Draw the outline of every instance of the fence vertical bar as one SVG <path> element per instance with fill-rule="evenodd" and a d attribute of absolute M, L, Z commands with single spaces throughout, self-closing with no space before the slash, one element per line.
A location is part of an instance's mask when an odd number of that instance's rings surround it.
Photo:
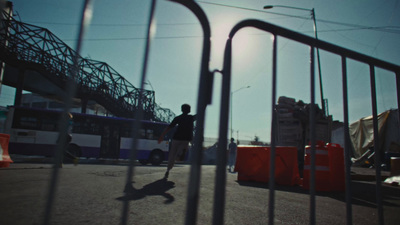
<path fill-rule="evenodd" d="M 345 182 L 346 188 L 345 186 L 346 212 L 346 225 L 352 225 L 352 216 L 351 193 L 351 161 L 350 153 L 351 155 L 350 144 L 349 125 L 348 106 L 348 102 L 347 79 L 347 69 L 346 58 L 342 55 L 342 82 L 343 100 L 344 130 L 344 139 L 345 143 L 344 149 L 345 171 Z"/>
<path fill-rule="evenodd" d="M 146 43 L 142 68 L 141 84 L 139 92 L 138 106 L 133 127 L 133 141 L 131 145 L 130 159 L 127 173 L 126 182 L 124 190 L 126 196 L 130 194 L 128 190 L 132 187 L 132 182 L 134 174 L 134 165 L 136 158 L 136 152 L 138 144 L 138 137 L 141 124 L 140 120 L 141 121 L 143 117 L 143 95 L 144 87 L 146 79 L 148 60 L 150 48 L 152 27 L 153 23 L 154 13 L 156 5 L 156 0 L 152 0 L 151 4 L 147 30 Z M 128 223 L 129 207 L 129 201 L 125 200 L 123 203 L 122 216 L 121 220 L 121 224 L 125 225 Z"/>
<path fill-rule="evenodd" d="M 315 146 L 316 142 L 315 123 L 315 65 L 314 46 L 312 46 L 310 52 L 311 54 L 310 73 L 311 98 L 310 103 L 311 101 L 310 108 L 310 129 L 311 151 L 311 156 L 310 179 L 310 225 L 314 225 L 316 220 L 316 215 L 315 210 L 316 212 L 315 185 L 315 172 L 316 168 L 315 164 L 316 152 Z"/>
<path fill-rule="evenodd" d="M 224 224 L 225 195 L 226 179 L 226 172 L 227 156 L 226 152 L 227 146 L 228 127 L 229 111 L 231 92 L 231 66 L 232 44 L 232 38 L 229 38 L 226 43 L 224 55 L 224 60 L 223 75 L 221 97 L 220 119 L 219 134 L 218 144 L 217 161 L 217 172 L 215 181 L 216 185 L 214 195 L 213 225 L 217 225 Z"/>
<path fill-rule="evenodd" d="M 396 78 L 396 82 L 397 94 L 397 98 L 398 110 L 400 107 L 400 71 L 397 71 L 395 74 Z M 399 120 L 400 122 L 400 113 L 398 113 Z"/>
<path fill-rule="evenodd" d="M 51 216 L 52 211 L 55 198 L 58 180 L 59 168 L 61 168 L 64 151 L 66 140 L 68 125 L 68 114 L 70 110 L 72 103 L 72 97 L 74 96 L 76 89 L 76 83 L 75 78 L 79 70 L 79 66 L 78 57 L 81 50 L 83 38 L 86 29 L 90 22 L 92 14 L 92 6 L 90 0 L 85 0 L 83 7 L 78 35 L 78 40 L 76 46 L 76 51 L 73 57 L 73 67 L 70 76 L 71 76 L 67 81 L 66 93 L 65 102 L 65 108 L 59 123 L 59 138 L 55 154 L 55 161 L 49 187 L 48 197 L 46 205 L 44 221 L 43 224 L 46 225 L 50 224 Z"/>
<path fill-rule="evenodd" d="M 194 153 L 194 159 L 191 164 L 186 209 L 186 213 L 185 224 L 188 225 L 196 224 L 200 185 L 202 156 L 202 148 L 204 131 L 205 111 L 208 104 L 211 98 L 212 75 L 209 70 L 209 65 L 211 42 L 210 43 L 211 31 L 210 26 L 207 18 L 204 12 L 195 1 L 179 0 L 169 0 L 183 5 L 193 12 L 198 19 L 203 29 L 203 49 L 201 61 L 200 72 L 196 119 L 196 125 L 194 139 L 194 146 L 192 150 Z"/>
<path fill-rule="evenodd" d="M 272 112 L 271 117 L 272 115 L 271 124 L 271 140 L 270 163 L 270 172 L 269 187 L 269 191 L 268 220 L 268 225 L 274 225 L 274 217 L 275 195 L 275 166 L 276 144 L 276 137 L 275 139 L 276 125 L 277 121 L 276 120 L 276 95 L 277 89 L 276 91 L 277 75 L 277 37 L 278 36 L 274 35 L 273 44 L 273 54 L 272 77 Z"/>
<path fill-rule="evenodd" d="M 370 64 L 370 75 L 371 93 L 372 109 L 373 119 L 374 141 L 375 162 L 376 176 L 376 196 L 378 215 L 378 220 L 379 224 L 383 225 L 384 223 L 383 210 L 382 202 L 381 173 L 381 150 L 379 147 L 379 140 L 378 125 L 377 108 L 376 89 L 375 70 L 374 65 Z"/>

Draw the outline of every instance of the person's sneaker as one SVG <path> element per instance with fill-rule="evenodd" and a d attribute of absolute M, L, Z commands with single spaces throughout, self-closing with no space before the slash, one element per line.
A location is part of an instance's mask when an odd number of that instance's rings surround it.
<path fill-rule="evenodd" d="M 165 174 L 164 179 L 167 179 L 169 175 L 169 171 L 167 170 Z"/>

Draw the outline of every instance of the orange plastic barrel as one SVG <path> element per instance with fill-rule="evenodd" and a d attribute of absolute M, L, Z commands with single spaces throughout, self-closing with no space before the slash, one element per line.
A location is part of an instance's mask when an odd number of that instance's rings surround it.
<path fill-rule="evenodd" d="M 345 189 L 345 172 L 344 153 L 344 149 L 338 144 L 334 144 L 329 143 L 327 146 L 329 159 L 330 179 L 330 190 L 333 191 L 344 191 Z"/>
<path fill-rule="evenodd" d="M 316 145 L 315 152 L 316 150 L 315 159 L 315 191 L 330 191 L 330 171 L 329 154 L 328 149 L 323 141 L 318 141 Z M 304 167 L 303 174 L 303 189 L 310 189 L 310 183 L 311 177 L 310 173 L 311 169 L 311 146 L 306 146 L 305 155 Z"/>

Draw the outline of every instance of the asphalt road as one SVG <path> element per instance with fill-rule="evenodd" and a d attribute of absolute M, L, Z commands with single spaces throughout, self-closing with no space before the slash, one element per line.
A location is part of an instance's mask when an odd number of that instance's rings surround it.
<path fill-rule="evenodd" d="M 55 202 L 51 219 L 51 224 L 76 224 L 120 224 L 123 202 L 128 200 L 130 205 L 129 218 L 129 224 L 184 224 L 190 165 L 178 164 L 170 173 L 168 181 L 162 179 L 167 166 L 135 166 L 134 188 L 128 198 L 123 192 L 126 182 L 127 166 L 121 165 L 80 164 L 76 166 L 67 164 L 60 170 L 60 174 Z M 51 164 L 12 163 L 10 168 L 0 168 L 0 224 L 8 225 L 17 224 L 25 225 L 34 224 L 43 224 L 44 213 L 52 170 Z M 226 196 L 225 224 L 268 224 L 268 185 L 263 183 L 247 182 L 237 182 L 237 174 L 228 173 L 227 179 Z M 309 194 L 299 186 L 277 186 L 275 198 L 275 224 L 309 224 Z M 352 199 L 353 223 L 362 225 L 377 224 L 377 213 L 375 201 L 375 187 L 374 183 L 362 181 L 354 181 L 352 185 L 353 191 Z M 316 196 L 316 224 L 346 224 L 346 211 L 344 193 L 321 193 Z M 199 207 L 197 224 L 212 224 L 212 220 L 215 174 L 216 167 L 212 165 L 204 165 L 202 169 L 202 175 Z M 399 187 L 383 186 L 385 224 L 400 224 L 400 191 Z"/>

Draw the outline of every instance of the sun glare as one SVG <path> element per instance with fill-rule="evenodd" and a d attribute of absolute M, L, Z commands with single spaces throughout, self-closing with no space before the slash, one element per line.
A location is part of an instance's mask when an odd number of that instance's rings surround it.
<path fill-rule="evenodd" d="M 230 24 L 224 23 L 225 22 L 220 22 L 216 24 L 214 24 L 213 29 L 211 35 L 211 61 L 210 63 L 212 67 L 217 68 L 221 67 L 223 60 L 225 46 L 228 39 L 229 34 L 230 30 Z"/>
<path fill-rule="evenodd" d="M 211 49 L 212 47 L 211 56 L 211 60 L 210 64 L 214 67 L 219 67 L 223 64 L 223 60 L 226 43 L 229 37 L 229 33 L 233 27 L 233 24 L 220 22 L 220 23 L 213 25 L 215 26 L 212 33 L 211 42 Z M 238 31 L 235 35 L 232 40 L 232 54 L 237 58 L 244 60 L 248 59 L 248 56 L 251 55 L 255 47 L 253 43 L 252 38 L 254 38 L 254 35 L 251 35 L 251 29 L 245 29 Z"/>
<path fill-rule="evenodd" d="M 252 44 L 253 41 L 251 39 L 251 35 L 250 35 L 248 30 L 242 30 L 235 34 L 232 41 L 233 54 L 246 57 L 246 55 L 252 54 L 251 53 L 249 50 L 253 47 Z"/>

